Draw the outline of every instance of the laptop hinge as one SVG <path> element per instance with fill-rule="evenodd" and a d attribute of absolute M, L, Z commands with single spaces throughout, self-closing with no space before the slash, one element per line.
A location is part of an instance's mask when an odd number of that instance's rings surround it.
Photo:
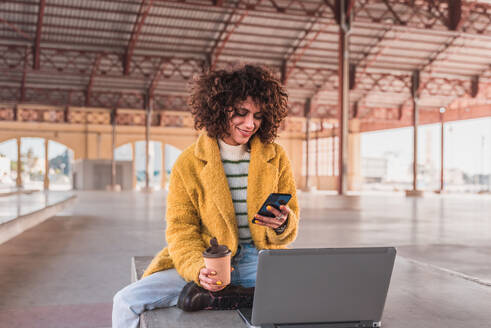
<path fill-rule="evenodd" d="M 370 320 L 368 321 L 364 321 L 342 322 L 316 323 L 308 323 L 286 324 L 276 324 L 272 326 L 275 328 L 377 328 L 381 327 L 381 322 L 375 322 Z"/>

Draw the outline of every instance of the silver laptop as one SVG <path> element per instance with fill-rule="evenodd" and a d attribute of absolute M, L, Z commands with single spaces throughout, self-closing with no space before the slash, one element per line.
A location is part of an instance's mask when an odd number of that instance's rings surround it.
<path fill-rule="evenodd" d="M 238 309 L 239 313 L 249 327 L 269 327 L 300 328 L 313 327 L 343 328 L 380 327 L 383 310 L 388 290 L 396 253 L 394 247 L 378 247 L 374 248 L 335 248 L 272 250 L 261 250 L 259 256 L 253 307 L 252 309 Z"/>

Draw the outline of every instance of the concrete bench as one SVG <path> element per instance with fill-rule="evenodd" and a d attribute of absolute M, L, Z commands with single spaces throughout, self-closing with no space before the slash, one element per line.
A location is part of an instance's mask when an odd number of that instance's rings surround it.
<path fill-rule="evenodd" d="M 396 261 L 382 322 L 382 327 L 395 328 L 411 328 L 416 327 L 435 328 L 488 327 L 491 320 L 491 288 L 432 267 L 398 256 Z M 174 307 L 173 308 L 153 310 L 141 315 L 141 328 L 181 327 L 220 328 L 247 327 L 235 311 L 202 311 L 195 313 L 186 313 Z M 132 280 L 139 279 L 152 258 L 144 256 L 132 258 Z"/>
<path fill-rule="evenodd" d="M 187 313 L 182 311 L 176 307 L 160 309 L 144 312 L 140 317 L 141 321 L 140 328 L 160 328 L 164 327 L 181 328 L 221 328 L 248 327 L 239 316 L 236 311 L 203 311 L 192 313 Z M 131 278 L 132 282 L 140 279 L 145 269 L 153 257 L 145 256 L 132 258 Z"/>
<path fill-rule="evenodd" d="M 43 222 L 69 206 L 73 205 L 76 199 L 76 195 L 71 192 L 47 191 L 44 192 L 26 191 L 21 190 L 7 196 L 0 197 L 0 245 L 25 231 Z"/>

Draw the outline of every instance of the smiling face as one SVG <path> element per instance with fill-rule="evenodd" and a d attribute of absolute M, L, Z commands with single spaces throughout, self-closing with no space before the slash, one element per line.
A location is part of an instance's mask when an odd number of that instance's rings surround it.
<path fill-rule="evenodd" d="M 257 132 L 261 124 L 262 118 L 262 114 L 260 109 L 249 96 L 244 102 L 238 104 L 235 109 L 229 113 L 229 118 L 228 135 L 223 137 L 223 141 L 228 144 L 236 146 L 246 144 L 252 135 Z"/>

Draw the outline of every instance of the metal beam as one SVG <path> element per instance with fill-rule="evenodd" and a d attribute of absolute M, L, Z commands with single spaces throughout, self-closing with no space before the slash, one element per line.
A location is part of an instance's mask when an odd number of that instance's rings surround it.
<path fill-rule="evenodd" d="M 429 30 L 435 22 L 445 26 L 447 18 L 436 10 L 429 11 L 426 4 L 431 1 L 424 1 L 416 2 L 412 0 L 397 1 L 391 0 L 387 2 L 390 6 L 397 5 L 400 13 L 401 7 L 411 14 L 403 15 L 414 18 L 404 22 L 399 16 L 399 22 L 391 12 L 397 12 L 392 8 L 384 11 L 380 6 L 380 0 L 371 0 L 369 1 L 356 1 L 357 5 L 354 9 L 354 22 L 371 25 L 375 28 L 383 28 L 394 24 L 381 22 L 395 22 L 397 27 L 409 28 L 420 33 L 443 33 L 448 36 L 451 30 Z M 302 1 L 296 1 L 298 5 L 292 5 L 290 0 L 280 3 L 276 0 L 267 0 L 268 4 L 256 6 L 253 0 L 248 0 L 241 6 L 239 10 L 247 10 L 254 6 L 253 12 L 260 15 L 279 13 L 289 19 L 298 21 L 303 17 L 317 17 L 319 10 L 323 3 L 314 4 L 311 2 L 307 5 L 303 5 Z M 191 8 L 218 14 L 226 10 L 230 10 L 236 3 L 231 1 L 224 1 L 221 7 L 215 6 L 213 2 L 200 2 L 185 0 L 156 0 L 159 8 L 176 8 L 187 9 Z M 462 18 L 467 12 L 479 17 L 471 24 L 480 24 L 479 20 L 486 18 L 487 9 L 491 8 L 490 4 L 465 1 L 462 5 Z M 87 11 L 100 12 L 101 8 L 93 7 L 50 3 L 50 7 L 62 9 L 70 9 L 70 11 L 82 10 Z M 104 12 L 122 15 L 135 14 L 129 10 L 104 9 Z M 476 36 L 466 32 L 470 27 L 460 23 L 456 32 L 464 32 L 464 35 L 472 38 Z M 485 33 L 485 29 L 479 29 L 478 37 Z M 112 1 L 116 3 L 127 4 L 127 1 Z M 373 3 L 373 8 L 365 9 Z M 481 10 L 471 11 L 475 8 L 481 8 Z M 439 5 L 447 1 L 438 1 Z M 312 7 L 317 4 L 317 8 Z"/>
<path fill-rule="evenodd" d="M 103 54 L 98 54 L 94 62 L 89 80 L 89 82 L 87 86 L 86 93 L 85 106 L 90 106 L 90 101 L 92 93 L 92 90 L 96 73 L 100 64 Z"/>
<path fill-rule="evenodd" d="M 476 75 L 471 78 L 471 88 L 469 93 L 472 98 L 476 97 L 479 92 L 479 75 Z"/>
<path fill-rule="evenodd" d="M 409 113 L 411 113 L 413 109 L 408 108 L 403 110 L 404 112 L 402 120 L 385 118 L 366 117 L 361 121 L 360 128 L 360 132 L 367 132 L 392 129 L 405 128 L 413 126 L 412 117 Z M 491 117 L 491 107 L 485 103 L 478 105 L 468 105 L 468 104 L 457 107 L 452 106 L 448 107 L 445 113 L 445 123 L 449 122 L 473 119 L 482 118 L 487 118 Z M 431 110 L 424 110 L 419 112 L 419 126 L 429 124 L 436 124 L 440 122 L 438 107 Z"/>
<path fill-rule="evenodd" d="M 491 4 L 477 3 L 473 1 L 449 0 L 432 1 L 396 0 L 384 0 L 385 8 L 380 6 L 380 0 L 366 0 L 364 1 L 356 1 L 354 22 L 359 23 L 369 23 L 376 27 L 393 25 L 400 27 L 407 27 L 413 29 L 422 29 L 441 30 L 437 27 L 448 27 L 447 31 L 443 30 L 439 32 L 447 32 L 446 35 L 450 35 L 448 32 L 460 31 L 461 32 L 469 30 L 469 26 L 464 26 L 464 22 L 460 21 L 463 17 L 462 13 L 471 13 L 485 18 L 487 10 L 491 8 Z M 475 7 L 485 8 L 485 12 L 473 11 Z M 474 21 L 469 23 L 474 24 L 480 20 L 480 17 Z M 486 33 L 484 29 L 477 33 Z"/>
<path fill-rule="evenodd" d="M 40 45 L 43 23 L 46 0 L 40 0 L 38 14 L 38 19 L 37 23 L 36 34 L 33 50 L 33 69 L 38 70 L 40 66 L 40 50 L 41 52 Z"/>
<path fill-rule="evenodd" d="M 458 29 L 461 25 L 462 11 L 462 1 L 460 0 L 447 0 L 448 4 L 448 9 L 447 26 L 449 30 L 453 30 L 454 31 Z"/>
<path fill-rule="evenodd" d="M 454 34 L 456 35 L 452 35 L 448 41 L 444 43 L 440 49 L 432 53 L 426 60 L 418 69 L 419 71 L 428 70 L 431 75 L 432 71 L 432 64 L 444 53 L 448 51 L 455 43 L 460 36 L 459 34 Z M 455 1 L 448 1 L 453 3 L 451 6 L 450 4 L 447 14 L 448 18 L 447 21 L 447 25 L 450 30 L 456 29 L 459 24 L 462 24 L 467 17 L 467 15 L 465 19 L 461 19 L 460 15 L 461 9 L 460 5 L 456 2 L 461 2 L 458 0 L 454 3 L 453 2 Z M 426 87 L 428 80 L 424 83 L 420 83 L 418 93 L 422 91 Z M 370 94 L 370 92 L 367 92 L 358 100 L 361 104 Z M 412 101 L 412 96 L 409 96 L 401 105 L 402 107 L 406 106 L 407 102 Z M 376 59 L 382 52 L 387 46 L 381 49 L 374 59 L 371 62 L 373 63 Z M 367 64 L 362 72 L 365 73 L 369 65 Z M 381 42 L 384 38 L 386 33 L 385 32 L 381 40 Z M 395 38 L 396 41 L 399 38 Z"/>
<path fill-rule="evenodd" d="M 166 66 L 168 64 L 168 60 L 164 58 L 165 59 L 162 59 L 159 65 L 159 67 L 149 85 L 147 93 L 149 97 L 150 101 L 151 100 L 153 99 L 155 90 Z"/>
<path fill-rule="evenodd" d="M 216 53 L 212 53 L 210 70 L 214 70 L 221 54 L 223 51 L 228 41 L 234 32 L 248 14 L 249 13 L 249 9 L 248 9 L 246 10 L 245 10 L 234 24 L 233 28 L 229 31 L 227 33 L 224 38 L 219 47 L 217 43 L 216 49 Z M 258 2 L 252 7 L 250 9 L 254 9 L 254 6 L 261 5 L 259 4 L 263 1 L 262 0 L 258 0 Z M 231 18 L 233 15 L 229 17 Z"/>
<path fill-rule="evenodd" d="M 374 22 L 370 23 L 354 23 L 353 25 L 359 26 L 365 28 L 388 30 L 392 29 L 402 33 L 413 33 L 424 34 L 428 36 L 444 37 L 448 37 L 459 34 L 464 38 L 479 40 L 486 42 L 491 40 L 491 36 L 480 34 L 463 33 L 462 31 L 438 30 L 426 30 L 395 25 L 383 25 Z M 166 31 L 170 30 L 187 31 L 216 32 L 215 28 L 204 28 L 193 25 L 185 26 L 178 26 L 166 23 L 170 19 L 174 19 L 176 16 L 161 14 L 152 14 L 152 16 L 162 22 L 156 23 L 145 22 L 145 25 L 150 27 L 159 28 Z M 100 19 L 93 17 L 82 17 L 74 15 L 50 13 L 50 18 L 81 20 L 91 22 L 100 22 Z M 98 28 L 91 25 L 84 27 L 87 31 L 99 31 L 110 32 L 116 34 L 123 34 L 126 36 L 127 32 L 120 29 L 112 29 Z M 71 7 L 58 6 L 54 3 L 50 3 L 50 7 L 65 9 L 73 9 L 73 11 L 89 11 L 100 12 L 100 8 L 75 7 Z M 220 22 L 216 20 L 204 18 L 187 17 L 186 21 L 202 23 L 208 25 Z M 48 24 L 44 23 L 45 27 L 69 29 L 80 31 L 76 25 L 64 24 Z M 460 20 L 460 24 L 467 22 L 471 12 L 468 7 L 476 7 L 477 3 L 472 3 L 466 7 Z M 254 22 L 244 22 L 241 24 L 247 27 L 270 28 L 269 24 L 261 24 Z M 11 10 L 4 10 L 1 12 L 17 15 L 21 15 L 27 17 L 35 15 L 26 12 Z M 248 15 L 249 16 L 272 20 L 285 19 L 277 15 L 272 17 L 261 15 L 262 16 L 253 15 L 251 10 Z M 114 26 L 128 23 L 124 20 L 110 19 L 106 19 L 105 22 Z M 134 14 L 133 12 L 123 11 L 114 11 L 106 9 L 103 11 L 109 14 L 113 13 L 118 15 L 127 14 Z M 24 26 L 34 26 L 37 24 L 28 20 L 16 22 Z M 294 27 L 282 26 L 282 30 L 301 32 L 303 30 Z M 147 32 L 146 35 L 153 36 L 164 36 L 169 37 L 169 34 L 163 33 L 153 33 Z M 372 37 L 365 34 L 358 34 L 353 31 L 353 36 L 365 39 Z M 289 39 L 293 42 L 297 38 L 276 35 L 277 38 L 286 40 Z M 259 33 L 240 33 L 241 35 L 258 36 L 263 36 Z M 287 18 L 295 22 L 305 22 L 302 20 L 296 20 L 291 17 Z M 199 38 L 199 40 L 205 40 L 209 41 L 213 38 Z M 336 33 L 325 31 L 326 34 L 334 35 Z M 366 45 L 366 43 L 355 43 L 361 46 Z M 425 43 L 422 39 L 418 43 Z M 177 37 L 186 37 L 179 34 Z M 317 30 L 312 30 L 312 32 L 317 32 Z M 121 40 L 127 40 L 126 37 Z"/>
<path fill-rule="evenodd" d="M 28 50 L 27 46 L 25 47 L 24 62 L 23 73 L 21 83 L 20 94 L 19 101 L 20 103 L 24 102 L 25 98 L 25 91 L 26 87 L 25 87 L 27 75 L 28 59 Z"/>
<path fill-rule="evenodd" d="M 426 62 L 419 67 L 417 71 L 425 71 L 431 75 L 432 71 L 432 64 L 436 62 L 436 60 L 452 46 L 456 41 L 459 37 L 459 34 L 451 37 L 449 41 L 442 45 L 440 49 L 434 52 L 427 58 Z M 423 83 L 418 83 L 418 94 L 422 92 L 431 80 L 432 79 L 428 79 Z M 412 101 L 412 94 L 400 105 L 404 107 L 408 102 Z"/>
<path fill-rule="evenodd" d="M 4 24 L 5 25 L 22 37 L 27 40 L 32 41 L 32 37 L 30 37 L 30 36 L 15 25 L 4 19 L 0 17 L 0 23 Z"/>
<path fill-rule="evenodd" d="M 292 5 L 290 1 L 284 3 L 276 0 L 265 0 L 270 5 L 259 6 L 259 3 L 263 0 L 247 0 L 240 9 L 250 10 L 251 9 L 257 12 L 271 14 L 271 9 L 283 15 L 287 15 L 293 17 L 313 17 L 318 15 L 318 12 L 321 5 L 317 6 L 316 8 L 312 8 L 312 6 L 307 6 L 303 4 L 303 1 L 296 1 L 296 5 Z M 186 0 L 158 0 L 159 3 L 165 4 L 174 2 L 186 7 L 191 7 L 193 8 L 200 7 L 204 8 L 215 7 L 215 0 L 207 2 L 198 2 Z M 234 3 L 231 1 L 223 1 L 222 8 L 230 8 Z"/>
<path fill-rule="evenodd" d="M 282 60 L 280 68 L 280 79 L 282 84 L 285 85 L 286 79 L 286 68 L 287 64 L 286 60 Z"/>
<path fill-rule="evenodd" d="M 368 69 L 373 66 L 373 64 L 377 61 L 378 57 L 382 55 L 383 51 L 389 46 L 386 44 L 381 47 L 381 43 L 384 41 L 387 34 L 392 31 L 393 32 L 391 28 L 386 28 L 383 32 L 377 39 L 374 45 L 372 45 L 362 58 L 356 64 L 358 67 L 361 63 L 365 62 L 361 71 L 358 75 L 358 78 L 355 74 L 354 80 L 355 78 L 355 85 L 357 84 L 356 81 L 362 81 L 364 77 L 368 74 Z M 366 92 L 356 101 L 360 104 L 363 104 L 364 100 L 367 98 L 370 93 L 370 90 L 366 90 Z M 377 52 L 373 53 L 374 55 L 369 61 L 368 57 L 372 54 L 370 50 L 375 48 L 379 46 L 379 50 Z M 390 40 L 392 41 L 396 41 L 400 38 L 401 34 Z M 386 0 L 385 3 L 389 8 L 391 8 Z"/>
<path fill-rule="evenodd" d="M 306 51 L 310 48 L 312 44 L 324 30 L 326 28 L 330 25 L 326 23 L 323 23 L 321 28 L 316 32 L 312 38 L 307 40 L 307 35 L 309 35 L 311 31 L 306 31 L 303 38 L 302 37 L 298 44 L 299 45 L 305 41 L 307 41 L 305 45 L 301 47 L 295 47 L 292 52 L 288 55 L 286 59 L 287 63 L 292 57 L 291 63 L 288 68 L 285 77 L 285 83 L 287 82 L 289 77 L 296 67 L 297 62 L 301 59 Z M 311 27 L 315 25 L 318 21 L 313 22 Z"/>
<path fill-rule="evenodd" d="M 394 19 L 398 24 L 403 25 L 407 25 L 405 24 L 407 23 L 402 20 L 401 19 L 395 10 L 392 8 L 390 2 L 389 4 L 389 0 L 383 0 L 383 1 L 390 13 L 394 16 Z"/>
<path fill-rule="evenodd" d="M 211 69 L 214 64 L 214 60 L 215 52 L 224 34 L 227 30 L 232 21 L 232 20 L 236 13 L 241 1 L 239 0 L 236 5 L 236 6 L 233 10 L 229 15 L 226 21 L 226 22 L 223 23 L 224 25 L 219 34 L 217 38 L 214 39 L 214 42 L 212 47 L 210 51 L 209 51 L 206 56 L 208 62 L 209 60 L 209 66 L 207 67 Z"/>
<path fill-rule="evenodd" d="M 324 0 L 325 5 L 319 13 L 319 16 L 314 19 L 310 22 L 310 26 L 303 31 L 303 36 L 298 39 L 295 46 L 291 50 L 287 52 L 284 59 L 287 70 L 283 77 L 283 83 L 286 84 L 290 75 L 294 70 L 298 61 L 300 60 L 306 51 L 310 48 L 312 44 L 318 37 L 332 22 L 322 22 L 320 27 L 316 30 L 314 36 L 308 40 L 307 37 L 314 31 L 314 27 L 320 22 L 320 20 L 327 8 L 334 12 L 334 7 L 328 0 Z M 290 67 L 288 69 L 288 62 L 291 61 Z M 304 42 L 305 44 L 301 46 Z"/>
<path fill-rule="evenodd" d="M 143 0 L 140 6 L 139 12 L 136 18 L 133 28 L 128 46 L 125 53 L 124 60 L 124 75 L 128 75 L 130 71 L 130 66 L 135 47 L 137 41 L 146 18 L 153 4 L 154 0 Z"/>

